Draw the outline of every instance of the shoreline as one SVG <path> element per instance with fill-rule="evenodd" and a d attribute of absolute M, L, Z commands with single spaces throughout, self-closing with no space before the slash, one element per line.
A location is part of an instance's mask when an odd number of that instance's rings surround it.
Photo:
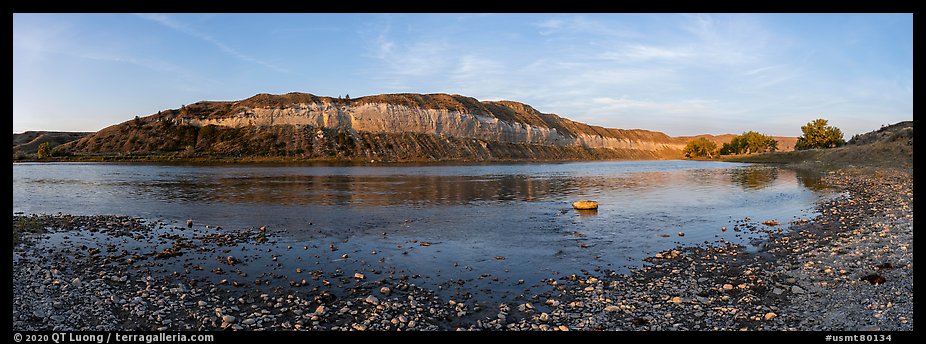
<path fill-rule="evenodd" d="M 250 280 L 288 279 L 292 288 L 263 288 L 256 284 L 222 284 L 171 274 L 166 270 L 197 272 L 207 261 L 231 277 L 248 261 L 221 261 L 232 250 L 271 250 L 274 237 L 257 229 L 235 231 L 179 229 L 126 217 L 53 215 L 36 218 L 56 229 L 46 234 L 28 234 L 24 244 L 14 245 L 13 290 L 15 296 L 13 326 L 15 330 L 110 330 L 115 329 L 160 330 L 268 329 L 277 330 L 726 330 L 912 330 L 912 213 L 912 170 L 853 170 L 827 173 L 824 182 L 852 196 L 829 200 L 817 205 L 820 215 L 808 222 L 790 224 L 790 229 L 745 222 L 741 230 L 769 235 L 756 253 L 746 253 L 741 246 L 687 247 L 670 250 L 646 259 L 647 265 L 628 274 L 576 271 L 574 275 L 549 276 L 549 291 L 498 305 L 477 305 L 466 299 L 449 300 L 414 284 L 414 278 L 380 275 L 364 271 L 345 271 L 336 276 L 305 271 L 298 276 L 247 276 Z M 33 228 L 29 218 L 13 216 L 14 227 Z M 312 286 L 320 282 L 342 286 L 339 294 Z M 125 244 L 134 241 L 157 241 L 155 248 Z M 876 285 L 861 279 L 875 274 L 886 280 Z M 70 241 L 68 246 L 35 237 L 39 235 Z M 828 315 L 833 308 L 839 310 L 835 320 Z"/>

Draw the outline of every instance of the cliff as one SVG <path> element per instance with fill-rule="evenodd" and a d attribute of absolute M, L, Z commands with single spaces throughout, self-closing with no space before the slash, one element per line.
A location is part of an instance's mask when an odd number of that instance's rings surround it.
<path fill-rule="evenodd" d="M 203 101 L 111 126 L 66 146 L 73 155 L 172 155 L 184 157 L 289 157 L 299 159 L 322 159 L 394 161 L 427 160 L 514 160 L 659 159 L 682 158 L 681 150 L 688 141 L 654 131 L 605 128 L 572 121 L 554 114 L 542 113 L 528 105 L 510 101 L 483 101 L 459 95 L 437 94 L 388 94 L 349 99 L 324 97 L 303 93 L 291 93 L 282 95 L 259 94 L 241 101 Z"/>

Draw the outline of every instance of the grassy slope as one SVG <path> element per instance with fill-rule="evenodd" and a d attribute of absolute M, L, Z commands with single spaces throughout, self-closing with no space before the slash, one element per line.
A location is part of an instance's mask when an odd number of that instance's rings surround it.
<path fill-rule="evenodd" d="M 880 167 L 913 168 L 913 148 L 912 141 L 897 140 L 886 142 L 882 141 L 859 145 L 850 145 L 833 149 L 817 149 L 788 152 L 778 152 L 726 158 L 723 160 L 734 162 L 767 163 L 785 164 L 791 167 L 806 168 L 815 168 L 827 170 L 854 167 Z"/>

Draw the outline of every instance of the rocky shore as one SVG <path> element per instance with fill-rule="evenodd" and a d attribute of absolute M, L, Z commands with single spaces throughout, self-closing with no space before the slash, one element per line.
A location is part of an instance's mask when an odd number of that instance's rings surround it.
<path fill-rule="evenodd" d="M 320 250 L 335 251 L 337 247 L 294 247 L 276 242 L 273 231 L 266 228 L 227 229 L 190 223 L 176 225 L 157 221 L 117 216 L 13 215 L 13 330 L 376 330 L 887 330 L 913 330 L 913 170 L 877 169 L 853 169 L 826 173 L 822 182 L 843 193 L 818 205 L 818 216 L 810 220 L 781 224 L 763 219 L 745 219 L 732 228 L 717 228 L 761 234 L 754 242 L 758 250 L 723 242 L 699 247 L 678 247 L 646 259 L 645 266 L 626 275 L 605 271 L 553 276 L 544 281 L 547 291 L 516 300 L 493 304 L 477 303 L 467 297 L 448 299 L 415 284 L 413 277 L 390 271 L 321 271 L 308 262 Z M 305 250 L 306 269 L 266 271 L 258 274 L 246 268 L 255 255 L 273 255 L 286 250 Z"/>

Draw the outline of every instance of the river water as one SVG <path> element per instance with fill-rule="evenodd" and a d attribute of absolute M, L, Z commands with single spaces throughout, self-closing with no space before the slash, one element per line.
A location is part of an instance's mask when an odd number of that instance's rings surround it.
<path fill-rule="evenodd" d="M 791 220 L 812 216 L 813 203 L 826 195 L 816 190 L 815 180 L 791 170 L 734 163 L 691 161 L 624 161 L 616 162 L 385 165 L 261 164 L 189 165 L 121 163 L 13 163 L 13 212 L 128 215 L 180 224 L 192 218 L 196 224 L 235 229 L 265 226 L 284 244 L 338 245 L 337 255 L 350 253 L 350 260 L 329 256 L 324 268 L 348 271 L 374 267 L 423 276 L 419 284 L 435 286 L 462 280 L 470 282 L 469 288 L 510 295 L 546 278 L 596 269 L 623 272 L 643 264 L 642 258 L 679 245 L 711 243 L 722 238 L 737 243 L 749 242 L 744 232 L 720 231 L 747 217 L 754 221 L 777 220 L 785 226 Z M 572 200 L 595 199 L 601 206 L 596 213 L 581 213 L 570 208 Z M 283 256 L 280 261 L 284 265 L 296 258 Z M 415 244 L 421 240 L 432 244 L 426 247 Z"/>

